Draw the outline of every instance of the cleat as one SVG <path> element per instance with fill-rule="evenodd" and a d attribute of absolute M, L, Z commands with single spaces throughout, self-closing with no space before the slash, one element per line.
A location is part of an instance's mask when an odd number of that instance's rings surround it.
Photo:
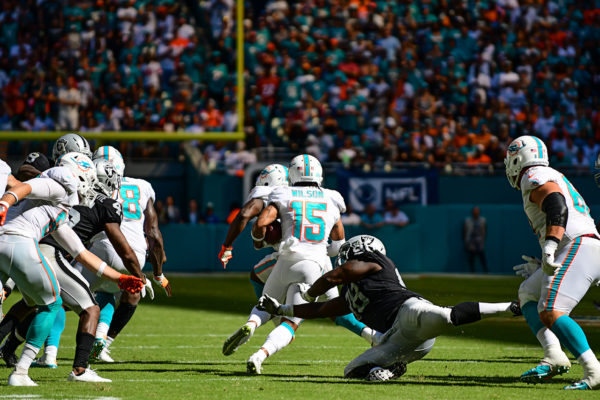
<path fill-rule="evenodd" d="M 28 375 L 27 373 L 22 373 L 15 370 L 11 374 L 8 379 L 8 385 L 11 386 L 38 386 Z"/>
<path fill-rule="evenodd" d="M 6 365 L 7 368 L 13 368 L 15 367 L 18 360 L 17 357 L 14 353 L 8 354 L 5 355 L 2 348 L 0 348 L 0 356 L 4 361 Z"/>
<path fill-rule="evenodd" d="M 32 367 L 56 369 L 57 367 L 57 362 L 56 358 L 52 358 L 44 354 L 42 357 L 34 361 L 31 365 Z"/>
<path fill-rule="evenodd" d="M 524 315 L 523 314 L 521 309 L 519 300 L 516 300 L 512 301 L 509 307 L 509 309 L 515 317 Z"/>
<path fill-rule="evenodd" d="M 583 380 L 579 380 L 581 381 L 574 382 L 573 384 L 565 386 L 563 389 L 566 390 L 589 390 L 593 389 L 588 385 L 588 383 Z"/>
<path fill-rule="evenodd" d="M 366 378 L 367 381 L 385 381 L 393 379 L 397 379 L 406 373 L 407 368 L 405 363 L 400 362 L 391 366 L 387 368 L 377 367 L 372 368 Z"/>
<path fill-rule="evenodd" d="M 72 370 L 67 379 L 68 381 L 77 382 L 87 382 L 104 383 L 108 383 L 112 382 L 112 380 L 100 377 L 93 369 L 87 368 L 82 374 L 76 375 Z"/>
<path fill-rule="evenodd" d="M 262 361 L 257 353 L 253 353 L 255 354 L 251 355 L 247 362 L 247 372 L 250 374 L 261 374 L 262 368 Z"/>
<path fill-rule="evenodd" d="M 252 336 L 254 331 L 250 325 L 251 324 L 245 324 L 224 341 L 222 351 L 223 355 L 228 356 L 234 353 L 239 347 L 247 342 Z"/>
<path fill-rule="evenodd" d="M 110 356 L 110 352 L 109 348 L 105 347 L 100 353 L 98 359 L 98 361 L 109 363 L 114 363 L 114 359 Z"/>
<path fill-rule="evenodd" d="M 561 366 L 553 367 L 547 364 L 541 364 L 523 373 L 520 378 L 521 381 L 532 384 L 548 382 L 551 378 L 555 376 L 564 374 L 570 371 L 570 366 Z"/>
<path fill-rule="evenodd" d="M 89 363 L 94 362 L 99 360 L 100 355 L 104 349 L 106 345 L 106 341 L 102 338 L 96 338 L 91 351 L 89 359 Z"/>

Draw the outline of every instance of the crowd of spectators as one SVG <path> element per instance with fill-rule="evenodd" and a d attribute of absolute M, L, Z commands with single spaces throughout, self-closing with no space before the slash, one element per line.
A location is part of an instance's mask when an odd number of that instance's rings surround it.
<path fill-rule="evenodd" d="M 245 48 L 247 75 L 246 125 L 263 143 L 279 139 L 298 152 L 306 148 L 321 159 L 361 165 L 366 162 L 411 161 L 443 165 L 450 162 L 485 164 L 501 162 L 510 139 L 523 134 L 534 134 L 544 139 L 548 145 L 554 165 L 588 168 L 600 149 L 600 70 L 600 5 L 597 1 L 573 0 L 433 0 L 399 1 L 371 0 L 270 1 L 263 12 L 246 21 Z"/>
<path fill-rule="evenodd" d="M 266 0 L 245 2 L 244 30 L 246 143 L 200 143 L 209 164 L 222 164 L 232 171 L 256 158 L 255 147 L 280 145 L 292 152 L 308 151 L 322 160 L 354 165 L 402 162 L 489 164 L 502 162 L 508 142 L 522 134 L 535 134 L 547 142 L 554 165 L 588 168 L 600 149 L 600 4 L 587 0 Z M 5 0 L 0 7 L 0 130 L 79 130 L 83 132 L 134 130 L 189 131 L 235 131 L 238 119 L 235 107 L 235 2 L 231 0 L 205 0 L 197 3 L 168 0 Z"/>

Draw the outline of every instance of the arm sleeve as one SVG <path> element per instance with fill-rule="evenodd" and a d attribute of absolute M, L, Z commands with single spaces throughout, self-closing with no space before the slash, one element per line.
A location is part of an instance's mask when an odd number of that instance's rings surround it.
<path fill-rule="evenodd" d="M 66 224 L 62 224 L 58 229 L 51 234 L 53 238 L 57 241 L 59 245 L 67 251 L 73 258 L 77 258 L 85 249 L 85 247 L 75 232 Z"/>
<path fill-rule="evenodd" d="M 57 182 L 52 179 L 42 178 L 35 178 L 25 182 L 31 186 L 31 192 L 28 196 L 28 198 L 35 199 L 47 200 L 57 202 L 63 200 L 67 196 L 67 192 L 63 186 Z"/>

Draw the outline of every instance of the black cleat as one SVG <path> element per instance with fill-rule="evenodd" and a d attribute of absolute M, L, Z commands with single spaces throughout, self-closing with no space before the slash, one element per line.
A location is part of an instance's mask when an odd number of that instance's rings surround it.
<path fill-rule="evenodd" d="M 0 356 L 4 361 L 8 369 L 9 368 L 14 368 L 18 360 L 17 357 L 14 352 L 9 354 L 4 355 L 3 349 L 0 348 Z"/>
<path fill-rule="evenodd" d="M 510 310 L 513 314 L 513 316 L 523 316 L 522 311 L 521 309 L 519 300 L 516 300 L 512 301 L 509 307 Z"/>

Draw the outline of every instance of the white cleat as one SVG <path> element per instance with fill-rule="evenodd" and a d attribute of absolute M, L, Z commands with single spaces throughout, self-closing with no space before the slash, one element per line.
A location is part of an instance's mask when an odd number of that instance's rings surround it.
<path fill-rule="evenodd" d="M 57 361 L 55 357 L 49 356 L 45 353 L 43 356 L 36 360 L 32 363 L 32 367 L 57 369 Z"/>
<path fill-rule="evenodd" d="M 262 368 L 262 360 L 257 352 L 250 356 L 250 357 L 247 362 L 247 372 L 250 374 L 261 374 Z M 263 350 L 258 350 L 261 351 Z"/>
<path fill-rule="evenodd" d="M 100 377 L 93 369 L 87 368 L 82 374 L 76 375 L 72 370 L 67 379 L 68 381 L 79 382 L 87 382 L 104 383 L 108 383 L 112 382 L 112 380 Z"/>
<path fill-rule="evenodd" d="M 11 386 L 38 386 L 28 375 L 27 373 L 19 373 L 18 374 L 16 370 L 11 373 L 11 374 L 8 379 L 8 385 Z"/>
<path fill-rule="evenodd" d="M 105 347 L 100 353 L 98 359 L 99 361 L 109 363 L 114 363 L 114 359 L 110 356 L 110 352 L 109 348 Z"/>
<path fill-rule="evenodd" d="M 391 379 L 395 377 L 394 376 L 393 372 L 388 369 L 385 369 L 381 367 L 376 367 L 372 368 L 367 376 L 367 381 L 386 381 Z"/>

